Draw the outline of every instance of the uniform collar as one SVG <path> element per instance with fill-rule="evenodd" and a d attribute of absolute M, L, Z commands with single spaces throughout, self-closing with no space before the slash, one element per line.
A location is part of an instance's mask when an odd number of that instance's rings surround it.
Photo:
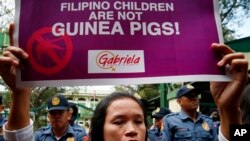
<path fill-rule="evenodd" d="M 74 132 L 72 127 L 69 123 L 68 125 L 67 132 L 62 136 L 65 136 L 67 134 L 73 134 Z M 49 135 L 54 136 L 52 130 L 52 126 L 50 125 L 49 124 L 50 128 L 49 128 L 43 132 L 45 133 L 43 134 L 51 134 Z"/>
<path fill-rule="evenodd" d="M 188 119 L 189 117 L 185 112 L 181 110 L 179 113 L 180 116 L 182 120 Z"/>
<path fill-rule="evenodd" d="M 185 112 L 181 110 L 179 113 L 180 116 L 182 120 L 191 119 Z M 196 112 L 197 114 L 197 121 L 196 122 L 202 119 L 201 116 L 202 115 L 198 112 Z"/>

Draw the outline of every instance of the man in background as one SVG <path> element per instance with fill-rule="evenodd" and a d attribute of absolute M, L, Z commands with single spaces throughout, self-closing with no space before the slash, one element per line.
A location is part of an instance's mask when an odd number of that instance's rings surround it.
<path fill-rule="evenodd" d="M 70 110 L 68 101 L 67 100 L 63 95 L 56 95 L 49 99 L 47 105 L 48 103 L 48 117 L 51 125 L 44 127 L 41 128 L 35 132 L 35 141 L 48 141 L 55 140 L 66 141 L 71 140 L 84 141 L 84 136 L 86 136 L 86 132 L 81 132 L 83 131 L 70 125 L 69 123 L 72 113 Z"/>
<path fill-rule="evenodd" d="M 155 119 L 154 123 L 148 131 L 148 135 L 149 141 L 160 141 L 162 138 L 163 133 L 162 135 L 163 124 L 163 120 L 162 120 L 164 116 L 171 113 L 171 111 L 169 109 L 161 107 L 162 108 L 157 108 L 156 113 L 152 115 L 152 119 L 153 118 Z"/>
<path fill-rule="evenodd" d="M 69 122 L 71 126 L 78 129 L 84 134 L 86 134 L 86 136 L 84 136 L 84 141 L 88 141 L 88 138 L 86 130 L 81 126 L 75 122 L 77 118 L 78 114 L 78 108 L 76 104 L 72 102 L 69 102 L 69 109 L 72 114 L 70 119 Z"/>
<path fill-rule="evenodd" d="M 212 118 L 214 124 L 214 128 L 218 129 L 217 130 L 217 134 L 219 132 L 220 120 L 219 111 L 215 108 L 216 109 L 212 109 L 211 112 L 210 118 Z"/>
<path fill-rule="evenodd" d="M 200 113 L 197 110 L 199 106 L 199 99 L 198 97 L 199 91 L 191 85 L 185 85 L 180 88 L 177 92 L 177 102 L 180 106 L 181 107 L 181 111 L 179 112 L 170 114 L 164 117 L 163 121 L 164 123 L 163 136 L 163 141 L 185 140 L 190 140 L 194 141 L 199 140 L 216 141 L 218 140 L 217 133 L 216 129 L 214 128 L 213 121 L 211 118 Z"/>
<path fill-rule="evenodd" d="M 4 110 L 5 106 L 3 104 L 3 99 L 1 95 L 0 96 L 0 141 L 4 141 L 2 129 L 3 125 L 6 121 L 6 120 L 2 113 Z"/>

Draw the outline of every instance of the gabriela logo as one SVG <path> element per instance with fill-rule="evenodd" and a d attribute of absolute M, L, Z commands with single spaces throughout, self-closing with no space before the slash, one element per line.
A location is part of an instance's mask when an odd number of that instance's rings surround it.
<path fill-rule="evenodd" d="M 127 54 L 123 52 L 124 53 L 116 53 L 109 51 L 101 51 L 97 56 L 96 62 L 99 67 L 105 69 L 112 69 L 112 71 L 116 71 L 116 67 L 123 66 L 130 66 L 139 64 L 141 60 L 141 57 L 136 55 L 136 54 Z"/>
<path fill-rule="evenodd" d="M 144 52 L 143 50 L 89 50 L 88 53 L 88 73 L 141 73 L 145 72 Z"/>

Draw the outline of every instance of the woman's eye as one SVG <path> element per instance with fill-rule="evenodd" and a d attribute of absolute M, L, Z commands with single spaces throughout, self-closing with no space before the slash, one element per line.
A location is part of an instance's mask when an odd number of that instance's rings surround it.
<path fill-rule="evenodd" d="M 113 123 L 113 124 L 120 125 L 123 123 L 123 120 L 115 120 Z"/>
<path fill-rule="evenodd" d="M 143 120 L 142 120 L 138 119 L 140 120 L 135 120 L 135 123 L 138 124 L 142 124 L 143 122 Z"/>

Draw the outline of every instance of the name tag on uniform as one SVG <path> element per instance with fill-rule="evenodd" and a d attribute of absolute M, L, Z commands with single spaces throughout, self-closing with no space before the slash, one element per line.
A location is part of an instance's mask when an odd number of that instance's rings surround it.
<path fill-rule="evenodd" d="M 189 129 L 185 128 L 177 128 L 176 132 L 177 131 L 187 131 Z"/>

